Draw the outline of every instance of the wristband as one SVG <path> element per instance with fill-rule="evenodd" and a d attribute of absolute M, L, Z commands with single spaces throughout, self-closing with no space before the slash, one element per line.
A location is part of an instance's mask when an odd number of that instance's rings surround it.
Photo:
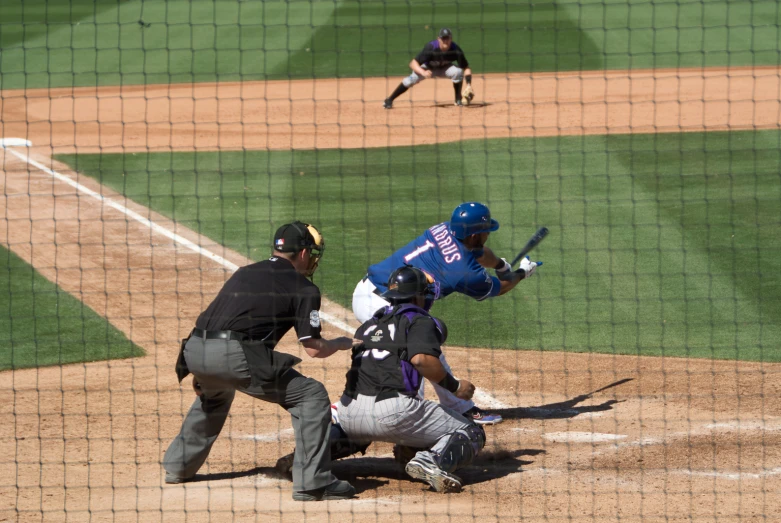
<path fill-rule="evenodd" d="M 514 282 L 519 281 L 525 278 L 525 271 L 522 269 L 520 269 L 515 271 L 497 272 L 497 278 L 501 281 L 507 281 Z"/>
<path fill-rule="evenodd" d="M 446 372 L 446 375 L 438 384 L 447 390 L 453 393 L 457 392 L 460 386 L 460 382 L 456 379 L 450 374 Z"/>
<path fill-rule="evenodd" d="M 470 85 L 471 85 L 472 77 L 471 73 L 470 75 L 465 76 L 467 84 Z"/>
<path fill-rule="evenodd" d="M 511 271 L 512 267 L 505 259 L 501 258 L 498 263 L 494 268 L 495 269 L 497 273 Z"/>

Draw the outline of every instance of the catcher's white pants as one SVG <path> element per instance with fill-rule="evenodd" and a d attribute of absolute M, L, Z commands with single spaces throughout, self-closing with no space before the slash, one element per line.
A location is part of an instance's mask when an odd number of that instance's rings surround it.
<path fill-rule="evenodd" d="M 370 319 L 378 309 L 389 306 L 389 302 L 373 292 L 376 288 L 368 278 L 364 278 L 357 284 L 353 294 L 352 307 L 356 319 L 362 324 Z M 452 409 L 459 413 L 464 413 L 476 405 L 472 400 L 464 400 L 457 397 L 449 391 L 436 384 L 432 384 L 441 404 L 444 406 Z M 453 374 L 451 369 L 445 358 L 443 352 L 440 357 L 440 362 L 448 373 Z M 421 380 L 421 384 L 418 392 L 420 399 L 424 398 L 424 391 L 426 380 Z"/>
<path fill-rule="evenodd" d="M 446 77 L 452 80 L 453 83 L 457 83 L 463 81 L 463 74 L 464 70 L 452 64 L 449 68 L 438 68 L 430 69 L 433 77 L 439 77 L 443 78 Z M 408 88 L 424 80 L 425 78 L 418 75 L 413 71 L 410 75 L 402 80 L 403 85 Z M 428 66 L 422 65 L 423 69 L 429 70 Z"/>
<path fill-rule="evenodd" d="M 451 435 L 461 430 L 467 437 L 471 434 L 465 430 L 469 427 L 469 422 L 456 412 L 433 402 L 414 397 L 403 396 L 376 401 L 376 397 L 358 394 L 356 400 L 344 395 L 337 405 L 339 423 L 351 440 L 356 442 L 383 441 L 413 447 L 431 449 L 435 452 L 443 453 L 448 445 Z"/>

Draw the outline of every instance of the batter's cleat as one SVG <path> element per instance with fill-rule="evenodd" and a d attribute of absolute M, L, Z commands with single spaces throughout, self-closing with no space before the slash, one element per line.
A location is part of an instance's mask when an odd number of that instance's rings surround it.
<path fill-rule="evenodd" d="M 468 419 L 473 421 L 477 424 L 482 425 L 492 425 L 500 423 L 504 420 L 501 415 L 488 413 L 476 406 L 461 414 Z"/>
<path fill-rule="evenodd" d="M 460 99 L 455 101 L 455 106 L 462 106 L 463 104 L 461 100 Z"/>
<path fill-rule="evenodd" d="M 305 491 L 293 492 L 292 496 L 295 501 L 311 501 L 334 500 L 344 500 L 349 499 L 355 496 L 356 490 L 346 481 L 338 480 L 324 488 Z"/>
<path fill-rule="evenodd" d="M 278 459 L 274 467 L 277 472 L 282 475 L 291 479 L 294 460 L 294 453 L 291 453 Z"/>
<path fill-rule="evenodd" d="M 193 480 L 195 476 L 188 478 L 183 478 L 175 475 L 169 472 L 166 472 L 165 477 L 165 484 L 181 484 L 189 482 Z"/>
<path fill-rule="evenodd" d="M 460 492 L 462 485 L 460 478 L 441 469 L 430 457 L 417 455 L 406 465 L 405 470 L 408 475 L 412 477 L 426 482 L 436 491 L 441 493 Z"/>
<path fill-rule="evenodd" d="M 387 109 L 392 109 L 392 107 L 393 101 L 389 99 L 385 99 L 383 105 L 384 108 Z"/>

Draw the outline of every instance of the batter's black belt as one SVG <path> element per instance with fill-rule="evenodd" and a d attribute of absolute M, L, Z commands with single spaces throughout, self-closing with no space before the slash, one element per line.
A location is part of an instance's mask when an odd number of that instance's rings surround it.
<path fill-rule="evenodd" d="M 208 340 L 209 339 L 220 339 L 240 341 L 252 341 L 252 338 L 246 334 L 234 331 L 208 331 L 198 328 L 194 328 L 192 331 L 191 336 Z"/>
<path fill-rule="evenodd" d="M 375 287 L 372 292 L 377 295 L 381 297 L 382 297 L 382 292 L 378 289 Z M 360 281 L 364 282 L 368 280 L 368 275 L 367 275 Z"/>

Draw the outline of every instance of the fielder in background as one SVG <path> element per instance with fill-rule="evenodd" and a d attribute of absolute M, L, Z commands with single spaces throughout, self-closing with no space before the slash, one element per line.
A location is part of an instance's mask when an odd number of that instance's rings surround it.
<path fill-rule="evenodd" d="M 226 420 L 237 390 L 255 398 L 280 405 L 291 414 L 297 449 L 292 463 L 293 499 L 303 501 L 352 498 L 356 492 L 348 482 L 339 480 L 332 475 L 329 441 L 330 421 L 329 397 L 321 382 L 304 376 L 292 368 L 301 359 L 273 350 L 279 340 L 293 327 L 308 356 L 324 359 L 338 351 L 350 349 L 360 341 L 345 337 L 328 340 L 322 338 L 319 311 L 321 299 L 318 287 L 308 279 L 316 269 L 324 248 L 323 236 L 311 225 L 295 221 L 279 228 L 274 237 L 273 255 L 269 259 L 240 268 L 226 282 L 214 300 L 199 317 L 189 338 L 183 342 L 176 370 L 180 382 L 190 372 L 194 375 L 193 386 L 197 395 L 177 435 L 166 452 L 163 462 L 166 483 L 182 483 L 192 480 L 205 461 Z"/>
<path fill-rule="evenodd" d="M 384 102 L 384 109 L 391 109 L 395 99 L 424 79 L 434 77 L 445 77 L 452 80 L 455 94 L 455 105 L 460 106 L 469 104 L 475 95 L 471 85 L 472 73 L 463 51 L 452 39 L 452 33 L 450 29 L 444 28 L 439 31 L 438 38 L 426 44 L 423 49 L 409 64 L 412 73 L 402 81 L 392 94 Z M 462 94 L 462 85 L 465 77 L 467 85 Z"/>
<path fill-rule="evenodd" d="M 382 297 L 390 304 L 378 310 L 356 332 L 355 337 L 363 342 L 352 349 L 352 367 L 348 372 L 344 394 L 337 405 L 338 421 L 350 442 L 365 449 L 371 441 L 383 441 L 418 450 L 405 466 L 406 474 L 429 483 L 437 492 L 454 492 L 461 490 L 461 479 L 452 472 L 469 464 L 486 443 L 484 429 L 452 409 L 418 397 L 419 384 L 426 378 L 463 400 L 469 400 L 475 391 L 474 385 L 467 381 L 455 379 L 440 362 L 441 348 L 447 337 L 446 327 L 423 308 L 434 289 L 425 274 L 417 268 L 405 266 L 394 271 L 386 282 L 387 289 Z M 393 449 L 397 457 L 404 452 Z"/>
<path fill-rule="evenodd" d="M 431 227 L 420 236 L 382 261 L 369 267 L 367 274 L 357 285 L 354 291 L 352 302 L 353 311 L 358 321 L 366 322 L 380 309 L 390 304 L 383 294 L 388 290 L 387 282 L 393 271 L 402 266 L 409 265 L 419 268 L 427 275 L 435 290 L 424 307 L 428 311 L 435 301 L 456 292 L 481 300 L 502 295 L 510 291 L 522 280 L 531 276 L 540 262 L 533 262 L 527 257 L 522 259 L 518 270 L 513 270 L 507 261 L 499 258 L 485 245 L 491 232 L 498 230 L 499 223 L 492 219 L 489 208 L 479 202 L 468 202 L 460 205 L 452 212 L 451 220 Z M 434 388 L 442 404 L 472 419 L 479 424 L 494 424 L 503 421 L 500 415 L 487 413 L 475 405 L 472 400 L 459 398 L 445 388 L 436 384 Z M 443 354 L 440 359 L 445 370 L 451 372 Z M 491 276 L 486 269 L 494 269 L 497 276 Z M 423 381 L 419 392 L 423 398 Z"/>

